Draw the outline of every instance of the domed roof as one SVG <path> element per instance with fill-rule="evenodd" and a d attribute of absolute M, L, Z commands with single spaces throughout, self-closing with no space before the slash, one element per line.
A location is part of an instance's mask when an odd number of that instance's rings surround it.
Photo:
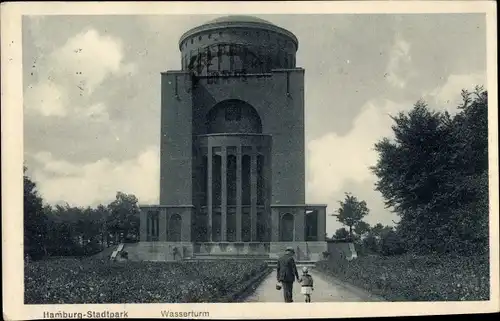
<path fill-rule="evenodd" d="M 228 15 L 211 20 L 203 24 L 186 31 L 181 37 L 179 43 L 179 47 L 181 47 L 182 42 L 186 39 L 199 33 L 222 28 L 230 28 L 247 27 L 270 30 L 284 35 L 292 39 L 298 48 L 298 41 L 295 35 L 289 31 L 263 19 L 251 16 L 241 15 Z"/>
<path fill-rule="evenodd" d="M 266 20 L 251 16 L 241 15 L 230 15 L 228 16 L 220 17 L 207 22 L 206 24 L 227 23 L 237 23 L 241 22 L 258 23 L 264 24 L 275 25 L 274 24 Z"/>

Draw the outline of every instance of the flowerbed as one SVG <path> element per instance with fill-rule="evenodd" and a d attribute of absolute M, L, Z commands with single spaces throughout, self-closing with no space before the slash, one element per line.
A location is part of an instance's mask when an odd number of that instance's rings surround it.
<path fill-rule="evenodd" d="M 489 261 L 487 256 L 460 257 L 456 256 L 419 256 L 404 255 L 391 257 L 375 256 L 364 256 L 350 262 L 343 260 L 331 260 L 318 262 L 317 268 L 342 280 L 362 288 L 374 294 L 381 296 L 390 301 L 464 301 L 489 300 Z"/>
<path fill-rule="evenodd" d="M 33 262 L 25 265 L 25 304 L 66 304 L 89 303 L 151 303 L 218 302 L 229 296 L 242 290 L 244 285 L 250 280 L 267 269 L 266 263 L 259 261 L 227 261 L 205 262 L 125 262 L 121 263 L 86 258 L 88 259 L 63 259 Z"/>

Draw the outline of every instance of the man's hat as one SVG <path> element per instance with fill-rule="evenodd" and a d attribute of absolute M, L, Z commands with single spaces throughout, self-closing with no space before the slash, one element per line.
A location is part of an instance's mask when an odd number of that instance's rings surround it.
<path fill-rule="evenodd" d="M 287 247 L 285 251 L 288 252 L 290 252 L 295 253 L 294 249 L 291 247 Z"/>

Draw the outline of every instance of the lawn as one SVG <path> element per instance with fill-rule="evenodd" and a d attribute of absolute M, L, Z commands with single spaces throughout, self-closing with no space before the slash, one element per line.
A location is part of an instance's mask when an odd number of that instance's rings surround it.
<path fill-rule="evenodd" d="M 350 262 L 343 260 L 333 259 L 326 261 L 318 262 L 317 268 L 342 280 L 362 288 L 374 294 L 379 295 L 390 301 L 466 301 L 489 300 L 489 261 L 487 256 L 471 256 L 467 257 L 453 256 L 421 256 L 404 255 L 387 257 L 381 256 L 363 256 Z"/>
<path fill-rule="evenodd" d="M 90 258 L 78 259 L 71 258 L 31 262 L 25 265 L 25 304 L 66 304 L 89 303 L 148 303 L 219 302 L 224 301 L 227 297 L 239 292 L 254 278 L 268 269 L 266 263 L 261 261 L 176 262 L 111 262 L 107 260 L 98 260 Z"/>

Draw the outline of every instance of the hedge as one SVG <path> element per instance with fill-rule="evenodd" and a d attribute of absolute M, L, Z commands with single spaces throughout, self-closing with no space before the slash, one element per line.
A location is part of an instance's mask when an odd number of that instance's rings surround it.
<path fill-rule="evenodd" d="M 79 259 L 74 258 L 31 262 L 25 265 L 25 304 L 66 304 L 89 303 L 160 303 L 217 302 L 234 293 L 238 293 L 247 282 L 267 269 L 267 264 L 262 261 L 228 261 L 206 262 L 110 262 L 109 260 Z"/>
<path fill-rule="evenodd" d="M 352 261 L 342 260 L 326 260 L 317 263 L 317 269 L 382 297 L 390 301 L 468 301 L 489 300 L 489 261 L 488 256 L 472 256 L 468 257 L 452 256 L 414 256 L 410 254 L 398 256 L 363 256 Z"/>

